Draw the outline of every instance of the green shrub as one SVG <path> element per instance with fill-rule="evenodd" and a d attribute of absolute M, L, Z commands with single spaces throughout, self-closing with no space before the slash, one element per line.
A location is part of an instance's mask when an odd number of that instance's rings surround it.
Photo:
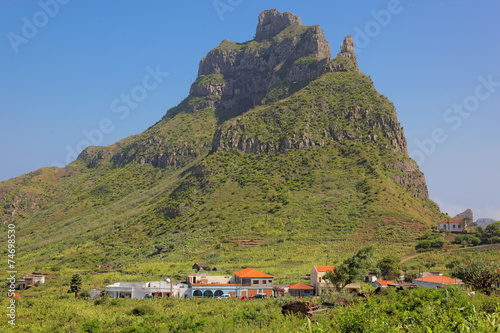
<path fill-rule="evenodd" d="M 88 319 L 82 324 L 82 328 L 84 332 L 93 333 L 98 332 L 100 327 L 100 323 L 99 320 L 95 319 Z"/>
<path fill-rule="evenodd" d="M 147 305 L 140 305 L 131 310 L 131 314 L 137 316 L 151 315 L 154 314 L 155 310 L 151 306 Z"/>

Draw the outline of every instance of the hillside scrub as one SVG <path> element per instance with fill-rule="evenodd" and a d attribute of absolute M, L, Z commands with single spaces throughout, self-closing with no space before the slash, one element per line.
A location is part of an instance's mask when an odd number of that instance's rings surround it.
<path fill-rule="evenodd" d="M 60 299 L 54 296 L 32 299 L 19 299 L 17 305 L 18 318 L 15 327 L 9 327 L 9 332 L 158 332 L 334 332 L 394 332 L 398 331 L 417 332 L 492 332 L 500 329 L 500 314 L 497 309 L 500 301 L 498 296 L 487 296 L 480 294 L 469 296 L 463 293 L 460 289 L 448 288 L 438 290 L 418 288 L 411 291 L 405 291 L 397 293 L 390 288 L 386 296 L 372 296 L 367 299 L 353 298 L 349 306 L 337 306 L 316 314 L 314 322 L 295 316 L 282 316 L 281 309 L 282 299 L 241 300 L 237 299 L 220 300 L 210 299 L 172 299 L 116 300 L 95 306 L 92 300 L 76 302 L 70 298 Z M 8 299 L 1 299 L 1 306 L 6 306 Z"/>

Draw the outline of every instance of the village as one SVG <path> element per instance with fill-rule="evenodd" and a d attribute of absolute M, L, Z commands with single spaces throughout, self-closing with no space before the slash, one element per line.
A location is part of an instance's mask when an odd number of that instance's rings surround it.
<path fill-rule="evenodd" d="M 186 277 L 186 281 L 174 284 L 168 280 L 142 283 L 128 283 L 120 282 L 107 286 L 104 290 L 94 289 L 91 293 L 91 298 L 97 298 L 104 291 L 112 298 L 163 298 L 168 297 L 193 298 L 220 298 L 235 297 L 243 299 L 279 297 L 286 294 L 297 297 L 318 296 L 333 291 L 333 286 L 324 276 L 329 271 L 334 272 L 334 266 L 314 266 L 309 275 L 304 278 L 310 278 L 310 285 L 300 282 L 288 285 L 274 285 L 274 276 L 249 268 L 244 269 L 227 276 L 218 276 L 205 272 L 194 273 Z M 423 272 L 421 277 L 414 279 L 411 283 L 405 282 L 397 283 L 391 280 L 380 280 L 374 275 L 366 276 L 365 282 L 371 282 L 372 287 L 379 288 L 393 287 L 397 289 L 414 288 L 418 286 L 426 288 L 442 288 L 448 286 L 463 285 L 462 281 L 450 278 L 439 273 Z M 361 282 L 347 284 L 344 289 L 351 292 L 361 292 Z M 203 268 L 203 264 L 196 263 L 192 267 Z"/>
<path fill-rule="evenodd" d="M 185 277 L 185 281 L 175 283 L 168 278 L 163 281 L 154 281 L 142 283 L 118 282 L 107 286 L 103 289 L 91 289 L 90 298 L 96 299 L 106 293 L 109 298 L 116 299 L 137 299 L 177 297 L 182 299 L 193 298 L 214 298 L 219 299 L 230 298 L 249 299 L 278 297 L 287 295 L 295 297 L 307 297 L 318 296 L 334 292 L 334 287 L 329 280 L 324 278 L 328 271 L 334 272 L 334 266 L 313 266 L 310 273 L 302 278 L 311 282 L 308 284 L 301 282 L 290 284 L 275 284 L 275 277 L 251 268 L 246 268 L 229 275 L 213 275 L 206 271 L 206 263 L 195 263 L 192 268 L 199 271 Z M 371 274 L 366 276 L 364 282 L 369 284 L 378 290 L 382 288 L 411 289 L 418 287 L 429 288 L 443 288 L 449 286 L 463 286 L 463 281 L 445 276 L 441 273 L 435 272 L 422 272 L 419 277 L 410 281 L 404 275 L 400 276 L 401 283 L 390 280 L 385 280 L 380 276 Z M 25 290 L 45 283 L 45 275 L 35 272 L 31 275 L 24 275 L 16 283 L 17 289 Z M 353 293 L 361 293 L 361 282 L 355 282 L 346 285 L 343 289 Z M 15 297 L 21 297 L 17 293 Z"/>
<path fill-rule="evenodd" d="M 169 277 L 163 281 L 139 282 L 116 282 L 107 286 L 103 289 L 91 289 L 89 297 L 95 300 L 105 293 L 109 297 L 115 299 L 138 299 L 175 297 L 184 299 L 193 298 L 236 298 L 245 299 L 278 297 L 287 295 L 297 297 L 319 296 L 333 292 L 335 288 L 329 280 L 324 277 L 328 272 L 335 273 L 335 266 L 313 266 L 308 274 L 300 278 L 310 283 L 298 282 L 288 284 L 276 283 L 275 276 L 247 267 L 232 274 L 220 267 L 211 268 L 205 263 L 196 263 L 190 268 L 197 272 L 185 276 L 183 281 L 175 282 Z M 400 271 L 399 282 L 392 280 L 386 279 L 379 273 L 370 273 L 364 277 L 364 282 L 379 290 L 382 288 L 411 289 L 419 286 L 425 288 L 441 288 L 449 286 L 463 286 L 463 281 L 448 277 L 439 272 L 419 272 L 416 277 L 409 276 L 406 271 Z M 465 233 L 472 229 L 472 224 L 464 220 L 449 219 L 445 221 L 440 221 L 436 229 L 438 231 L 447 231 L 457 234 Z M 45 277 L 43 273 L 35 272 L 30 275 L 24 275 L 16 281 L 16 289 L 25 290 L 45 283 Z M 360 293 L 362 288 L 361 282 L 354 282 L 343 286 L 344 290 L 354 293 Z M 227 275 L 211 274 L 215 272 L 220 273 L 228 273 Z M 18 293 L 13 297 L 21 297 Z"/>

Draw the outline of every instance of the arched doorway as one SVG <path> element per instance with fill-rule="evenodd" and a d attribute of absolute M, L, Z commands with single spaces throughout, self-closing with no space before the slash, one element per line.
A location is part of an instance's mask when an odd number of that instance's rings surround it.
<path fill-rule="evenodd" d="M 210 290 L 206 290 L 203 295 L 204 297 L 211 298 L 213 297 L 213 292 Z"/>
<path fill-rule="evenodd" d="M 224 294 L 223 291 L 219 290 L 217 290 L 214 295 L 215 297 L 222 296 Z"/>
<path fill-rule="evenodd" d="M 202 297 L 202 292 L 199 290 L 195 290 L 193 293 L 193 297 Z"/>

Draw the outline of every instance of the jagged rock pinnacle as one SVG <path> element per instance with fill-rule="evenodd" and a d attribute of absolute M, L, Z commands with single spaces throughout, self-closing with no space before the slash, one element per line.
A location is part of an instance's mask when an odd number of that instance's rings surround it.
<path fill-rule="evenodd" d="M 261 12 L 258 18 L 259 22 L 257 28 L 255 38 L 258 41 L 269 38 L 275 35 L 284 29 L 290 26 L 295 25 L 301 25 L 301 21 L 300 17 L 289 12 L 280 13 L 277 9 L 264 10 L 266 11 Z"/>
<path fill-rule="evenodd" d="M 336 56 L 340 56 L 348 58 L 353 60 L 357 67 L 357 58 L 354 52 L 354 44 L 353 39 L 351 35 L 347 35 L 349 36 L 346 36 L 343 42 L 340 46 L 340 53 Z"/>
<path fill-rule="evenodd" d="M 342 44 L 341 45 L 341 52 L 345 52 L 354 53 L 354 44 L 352 36 L 348 35 L 349 36 L 346 36 Z"/>

